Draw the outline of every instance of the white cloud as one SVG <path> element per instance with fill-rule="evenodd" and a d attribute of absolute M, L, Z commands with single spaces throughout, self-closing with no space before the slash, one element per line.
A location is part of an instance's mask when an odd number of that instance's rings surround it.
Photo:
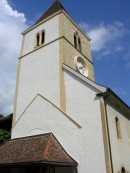
<path fill-rule="evenodd" d="M 0 18 L 0 66 L 0 113 L 7 115 L 13 112 L 13 102 L 15 86 L 16 76 L 17 64 L 20 51 L 21 41 L 21 32 L 27 28 L 27 25 L 25 24 L 26 20 L 24 14 L 12 9 L 7 0 L 1 0 L 0 5 L 0 13 L 1 11 Z"/>
<path fill-rule="evenodd" d="M 124 59 L 126 62 L 126 69 L 130 70 L 130 50 L 128 46 L 128 51 L 126 53 L 124 57 Z"/>
<path fill-rule="evenodd" d="M 124 27 L 124 24 L 120 22 L 114 22 L 113 24 L 109 24 L 107 25 L 103 23 L 101 23 L 95 26 L 96 25 L 86 25 L 85 23 L 81 23 L 80 26 L 85 30 L 92 40 L 91 41 L 91 47 L 93 52 L 98 52 L 104 50 L 103 54 L 108 54 L 108 52 L 110 53 L 112 51 L 119 51 L 123 48 L 119 47 L 119 44 L 115 44 L 122 36 L 126 34 L 126 31 Z M 114 44 L 114 48 L 113 46 Z"/>

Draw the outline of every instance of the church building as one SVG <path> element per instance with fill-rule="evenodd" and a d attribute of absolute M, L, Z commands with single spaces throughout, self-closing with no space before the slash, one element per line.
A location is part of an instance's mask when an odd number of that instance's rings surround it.
<path fill-rule="evenodd" d="M 130 173 L 130 107 L 119 98 L 111 89 L 96 83 L 93 64 L 90 47 L 90 38 L 70 16 L 59 0 L 55 0 L 46 12 L 36 21 L 34 25 L 22 33 L 23 37 L 20 55 L 18 65 L 13 117 L 11 139 L 0 146 L 0 173 L 26 173 L 30 171 L 38 173 Z"/>

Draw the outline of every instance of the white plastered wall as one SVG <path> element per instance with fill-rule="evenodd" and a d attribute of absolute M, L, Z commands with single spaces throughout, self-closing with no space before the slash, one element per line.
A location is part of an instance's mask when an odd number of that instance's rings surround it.
<path fill-rule="evenodd" d="M 82 142 L 81 137 L 82 139 L 81 131 L 80 127 L 77 125 L 71 120 L 61 111 L 48 101 L 44 98 L 39 95 L 37 95 L 37 96 L 20 118 L 13 128 L 12 131 L 12 138 L 16 138 L 34 135 L 47 133 L 52 132 L 59 141 L 64 148 L 72 158 L 73 158 L 79 163 L 79 167 L 81 167 L 82 155 Z"/>
<path fill-rule="evenodd" d="M 17 101 L 16 116 L 16 120 L 17 120 L 35 96 L 39 93 L 43 94 L 44 96 L 51 100 L 57 105 L 59 105 L 59 100 L 60 96 L 59 95 L 59 41 L 54 42 L 54 43 L 44 47 L 26 56 L 22 59 L 19 79 L 19 83 Z"/>
<path fill-rule="evenodd" d="M 84 173 L 85 171 L 94 172 L 101 172 L 105 173 L 106 172 L 104 152 L 104 146 L 103 142 L 102 129 L 99 100 L 96 96 L 96 91 L 86 83 L 79 78 L 69 72 L 65 71 L 64 75 L 65 75 L 66 100 L 67 114 L 71 116 L 74 121 L 68 118 L 63 112 L 58 109 L 52 104 L 42 97 L 38 95 L 34 100 L 28 107 L 27 109 L 22 115 L 16 123 L 12 130 L 12 138 L 16 138 L 18 137 L 34 135 L 44 133 L 52 132 L 57 138 L 66 151 L 79 163 L 78 170 L 79 173 Z M 81 129 L 76 122 L 82 125 Z"/>
<path fill-rule="evenodd" d="M 129 139 L 130 127 L 130 121 L 126 116 L 125 118 L 124 114 L 117 109 L 112 107 L 110 104 L 107 104 L 106 108 L 107 110 L 108 123 L 109 129 L 110 139 L 112 155 L 113 166 L 114 172 L 117 172 L 121 170 L 121 167 L 123 167 L 130 172 L 130 143 Z M 117 134 L 115 121 L 115 117 L 118 117 L 120 123 L 121 133 L 122 138 L 120 139 L 117 138 Z"/>
<path fill-rule="evenodd" d="M 25 38 L 23 50 L 23 55 L 24 55 L 34 50 L 35 40 L 35 35 L 43 30 L 45 31 L 45 43 L 43 44 L 46 44 L 58 38 L 59 36 L 59 17 L 58 15 L 50 19 L 44 23 L 43 23 L 35 28 L 31 30 L 25 34 Z"/>
<path fill-rule="evenodd" d="M 21 65 L 19 79 L 18 93 L 16 97 L 17 97 L 16 112 L 16 120 L 18 119 L 20 115 L 21 115 L 28 105 L 36 95 L 36 94 L 40 93 L 42 94 L 49 99 L 53 101 L 57 105 L 59 105 L 59 97 L 60 99 L 59 92 L 59 41 L 53 41 L 56 40 L 59 36 L 59 16 L 57 15 L 44 23 L 31 30 L 25 34 L 25 37 L 23 47 L 23 53 L 24 57 L 22 57 L 21 61 Z M 44 46 L 37 49 L 34 48 L 34 40 L 36 33 L 41 31 L 45 29 L 45 41 Z M 51 43 L 49 44 L 46 43 Z"/>
<path fill-rule="evenodd" d="M 102 127 L 101 117 L 100 108 L 99 98 L 96 97 L 96 93 L 97 91 L 95 90 L 90 86 L 86 83 L 82 81 L 82 80 L 71 73 L 65 70 L 65 77 L 66 97 L 66 110 L 68 114 L 73 115 L 73 116 L 82 126 L 81 130 L 82 140 L 82 159 L 83 167 L 82 169 L 87 172 L 101 172 L 105 173 L 106 171 L 105 163 L 104 148 L 103 140 Z"/>

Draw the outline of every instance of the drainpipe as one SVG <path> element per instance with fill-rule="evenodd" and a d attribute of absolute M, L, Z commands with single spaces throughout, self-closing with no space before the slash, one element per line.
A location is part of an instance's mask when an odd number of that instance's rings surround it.
<path fill-rule="evenodd" d="M 109 97 L 112 93 L 111 89 L 107 88 L 107 90 L 103 93 L 98 93 L 97 96 L 102 97 L 103 97 L 104 103 L 104 107 L 106 119 L 106 123 L 108 135 L 107 134 L 108 138 L 108 141 L 110 154 L 110 158 L 111 168 L 112 173 L 114 173 L 113 167 L 112 154 L 111 146 L 110 135 L 109 130 L 108 117 L 106 108 L 105 99 L 107 99 L 107 97 Z"/>

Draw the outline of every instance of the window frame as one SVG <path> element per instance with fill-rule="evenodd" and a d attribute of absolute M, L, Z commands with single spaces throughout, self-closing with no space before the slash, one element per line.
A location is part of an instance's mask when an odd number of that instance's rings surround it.
<path fill-rule="evenodd" d="M 74 47 L 80 51 L 81 52 L 82 52 L 82 48 L 81 39 L 78 35 L 78 33 L 79 32 L 75 31 L 73 36 L 74 42 Z"/>
<path fill-rule="evenodd" d="M 121 168 L 121 173 L 126 173 L 126 171 L 124 167 Z"/>
<path fill-rule="evenodd" d="M 77 47 L 77 37 L 75 33 L 74 34 L 74 45 L 77 50 L 78 45 Z"/>
<path fill-rule="evenodd" d="M 79 51 L 82 52 L 81 40 L 79 36 L 78 38 L 78 43 Z"/>
<path fill-rule="evenodd" d="M 34 44 L 34 48 L 36 48 L 44 44 L 45 42 L 45 30 L 41 30 L 41 31 L 36 33 L 35 36 Z"/>
<path fill-rule="evenodd" d="M 45 42 L 45 30 L 42 30 L 40 34 L 41 38 L 40 43 L 40 45 L 43 45 Z"/>
<path fill-rule="evenodd" d="M 38 32 L 35 36 L 35 47 L 41 46 L 40 45 L 40 33 Z"/>
<path fill-rule="evenodd" d="M 120 122 L 118 118 L 119 117 L 115 117 L 116 130 L 117 136 L 118 139 L 122 139 L 121 132 Z"/>

